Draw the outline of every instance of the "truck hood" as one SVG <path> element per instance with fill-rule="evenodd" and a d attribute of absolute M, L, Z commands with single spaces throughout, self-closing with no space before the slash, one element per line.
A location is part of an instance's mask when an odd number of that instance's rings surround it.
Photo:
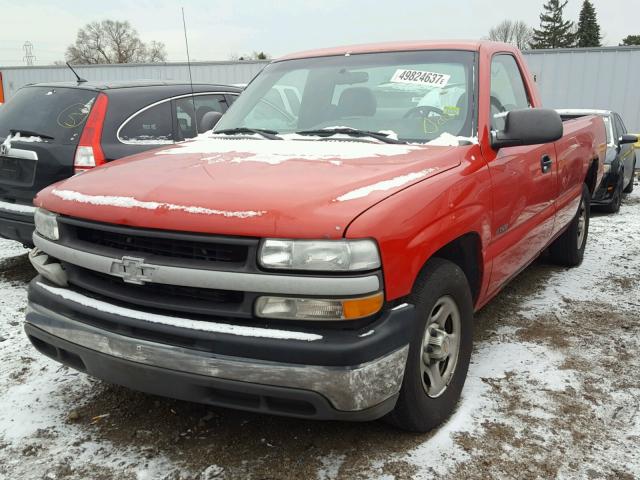
<path fill-rule="evenodd" d="M 340 238 L 352 219 L 368 208 L 402 189 L 459 165 L 467 147 L 367 143 L 349 140 L 266 140 L 254 138 L 216 137 L 203 138 L 125 158 L 60 182 L 41 191 L 35 199 L 36 205 L 61 214 L 101 222 L 159 229 L 234 235 L 309 238 Z"/>

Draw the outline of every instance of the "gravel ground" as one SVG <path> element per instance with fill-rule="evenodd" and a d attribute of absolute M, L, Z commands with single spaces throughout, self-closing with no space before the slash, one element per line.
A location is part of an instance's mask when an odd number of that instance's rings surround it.
<path fill-rule="evenodd" d="M 640 219 L 640 194 L 628 196 L 619 214 L 610 216 L 594 213 L 585 261 L 581 267 L 569 270 L 548 265 L 544 258 L 532 265 L 476 316 L 475 345 L 469 376 L 457 411 L 443 427 L 425 436 L 398 432 L 380 421 L 364 424 L 303 421 L 225 410 L 144 395 L 94 380 L 40 356 L 32 349 L 21 330 L 26 304 L 26 283 L 33 274 L 23 249 L 0 239 L 0 479 L 164 479 L 168 480 L 207 479 L 371 478 L 384 479 L 423 478 L 640 478 Z"/>

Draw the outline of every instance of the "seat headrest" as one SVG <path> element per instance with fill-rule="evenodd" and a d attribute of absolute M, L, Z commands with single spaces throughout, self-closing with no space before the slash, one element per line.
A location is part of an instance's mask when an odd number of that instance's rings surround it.
<path fill-rule="evenodd" d="M 204 114 L 198 128 L 200 134 L 212 130 L 218 122 L 221 117 L 222 117 L 222 113 L 215 111 L 209 111 Z"/>
<path fill-rule="evenodd" d="M 377 101 L 372 91 L 366 87 L 352 87 L 344 90 L 341 95 L 337 106 L 336 111 L 338 117 L 367 116 L 371 116 L 375 115 L 377 108 Z"/>

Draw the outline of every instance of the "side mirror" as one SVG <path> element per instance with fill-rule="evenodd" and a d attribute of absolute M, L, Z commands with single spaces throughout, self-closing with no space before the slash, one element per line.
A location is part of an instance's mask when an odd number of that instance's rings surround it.
<path fill-rule="evenodd" d="M 625 144 L 634 144 L 638 142 L 638 136 L 630 134 L 625 134 L 620 137 L 619 142 L 620 145 Z"/>
<path fill-rule="evenodd" d="M 218 122 L 222 116 L 222 113 L 214 111 L 211 111 L 204 114 L 201 121 L 198 127 L 198 132 L 203 133 L 212 130 Z"/>
<path fill-rule="evenodd" d="M 555 110 L 547 109 L 532 108 L 511 111 L 506 114 L 504 130 L 497 131 L 493 132 L 491 142 L 492 148 L 496 150 L 506 147 L 532 145 L 553 142 L 561 138 L 563 134 L 563 124 L 560 116 Z"/>

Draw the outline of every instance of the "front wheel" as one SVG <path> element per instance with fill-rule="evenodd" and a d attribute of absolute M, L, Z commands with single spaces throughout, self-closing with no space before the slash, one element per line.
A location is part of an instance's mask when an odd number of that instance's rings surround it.
<path fill-rule="evenodd" d="M 581 264 L 583 260 L 588 234 L 590 214 L 590 191 L 584 183 L 578 210 L 575 216 L 564 233 L 553 242 L 550 247 L 551 258 L 555 263 L 566 266 L 577 266 Z"/>
<path fill-rule="evenodd" d="M 437 258 L 429 261 L 419 278 L 409 299 L 415 306 L 416 318 L 403 383 L 395 409 L 387 417 L 388 421 L 402 429 L 417 432 L 426 432 L 438 426 L 451 415 L 459 399 L 467 375 L 472 347 L 473 305 L 467 278 L 462 270 L 454 263 Z"/>

